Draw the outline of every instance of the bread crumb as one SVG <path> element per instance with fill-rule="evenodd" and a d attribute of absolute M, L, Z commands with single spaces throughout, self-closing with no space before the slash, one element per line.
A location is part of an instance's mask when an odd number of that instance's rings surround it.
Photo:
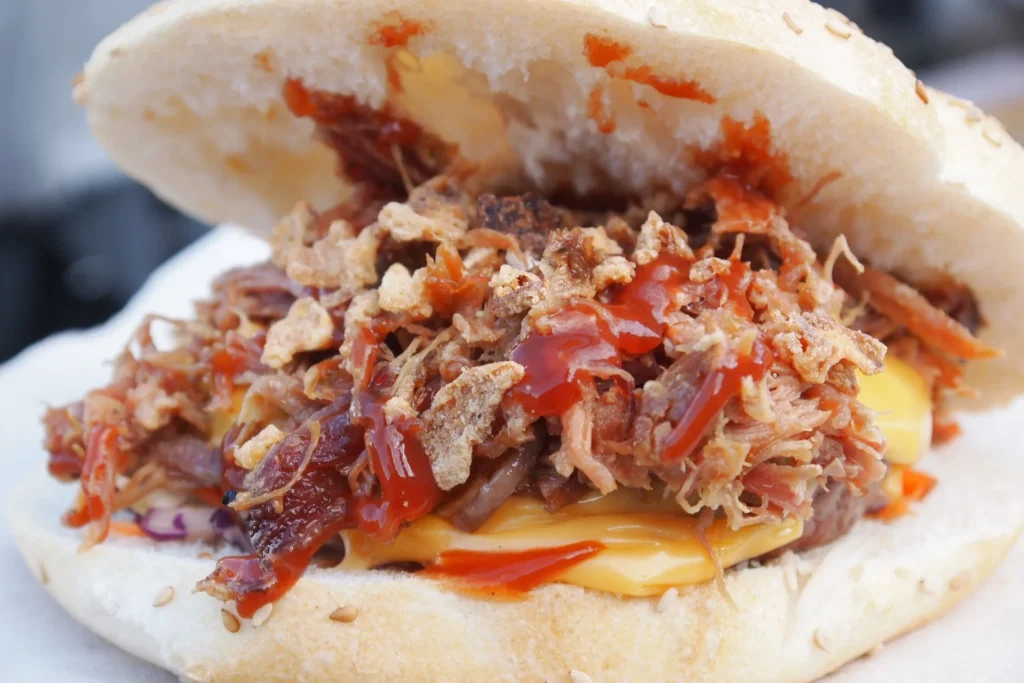
<path fill-rule="evenodd" d="M 819 628 L 814 631 L 813 638 L 815 646 L 828 653 L 832 653 L 833 644 L 833 640 L 829 634 L 822 628 Z"/>
<path fill-rule="evenodd" d="M 656 606 L 656 611 L 659 613 L 665 613 L 674 605 L 678 598 L 679 592 L 674 586 L 665 591 L 660 598 Z"/>
<path fill-rule="evenodd" d="M 49 582 L 49 576 L 42 561 L 39 565 L 39 580 L 42 586 L 46 586 Z"/>
<path fill-rule="evenodd" d="M 231 633 L 237 633 L 240 628 L 240 623 L 237 617 L 226 609 L 221 609 L 222 622 L 225 628 Z"/>
<path fill-rule="evenodd" d="M 343 623 L 351 623 L 357 618 L 359 613 L 357 608 L 349 604 L 347 604 L 332 611 L 329 617 L 331 620 Z"/>
<path fill-rule="evenodd" d="M 918 590 L 923 593 L 929 595 L 934 595 L 938 592 L 932 584 L 927 580 L 927 579 L 923 578 L 918 581 Z"/>
<path fill-rule="evenodd" d="M 270 617 L 273 610 L 273 603 L 269 603 L 259 608 L 252 616 L 252 623 L 255 628 L 258 628 L 264 624 Z"/>
<path fill-rule="evenodd" d="M 965 570 L 957 574 L 950 580 L 949 585 L 950 590 L 956 592 L 967 588 L 971 582 L 971 576 L 969 571 Z"/>
<path fill-rule="evenodd" d="M 174 599 L 175 593 L 173 586 L 167 585 L 159 590 L 154 599 L 152 605 L 157 608 L 162 607 L 170 603 Z"/>
<path fill-rule="evenodd" d="M 239 447 L 234 454 L 234 460 L 236 464 L 248 470 L 254 469 L 263 459 L 270 450 L 274 446 L 284 438 L 286 434 L 274 425 L 270 424 Z"/>
<path fill-rule="evenodd" d="M 200 559 L 212 559 L 213 557 L 212 553 L 211 553 L 207 551 L 201 551 L 203 552 L 198 553 L 197 558 Z"/>
<path fill-rule="evenodd" d="M 569 675 L 571 683 L 593 683 L 593 679 L 587 674 L 583 672 L 576 670 L 571 670 Z"/>

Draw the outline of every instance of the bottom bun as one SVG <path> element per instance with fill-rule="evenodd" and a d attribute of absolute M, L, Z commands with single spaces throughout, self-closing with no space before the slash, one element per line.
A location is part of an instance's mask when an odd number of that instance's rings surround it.
<path fill-rule="evenodd" d="M 58 525 L 59 514 L 71 496 L 70 489 L 48 481 L 32 481 L 15 490 L 8 504 L 9 521 L 24 558 L 54 598 L 75 618 L 119 647 L 188 679 L 203 681 L 299 680 L 516 681 L 568 681 L 575 670 L 595 680 L 797 681 L 814 679 L 950 609 L 992 572 L 1024 527 L 1024 509 L 1015 490 L 1022 479 L 1007 472 L 1007 461 L 984 455 L 990 448 L 961 442 L 926 459 L 940 484 L 913 514 L 888 525 L 866 519 L 840 541 L 799 556 L 789 553 L 771 564 L 728 570 L 725 583 L 737 607 L 733 609 L 712 584 L 695 586 L 661 598 L 623 598 L 566 585 L 549 585 L 516 602 L 491 602 L 447 591 L 435 581 L 407 574 L 311 569 L 259 627 L 246 620 L 234 634 L 226 628 L 220 602 L 191 590 L 213 568 L 214 559 L 198 557 L 201 547 L 116 537 L 84 553 L 75 553 L 81 536 Z M 345 604 L 358 610 L 354 622 L 333 621 L 328 615 Z M 171 586 L 175 595 L 167 605 L 153 606 L 158 593 L 166 598 Z"/>

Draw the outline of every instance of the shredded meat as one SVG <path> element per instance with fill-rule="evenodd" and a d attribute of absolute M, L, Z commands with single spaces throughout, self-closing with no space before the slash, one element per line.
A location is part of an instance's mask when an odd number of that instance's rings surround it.
<path fill-rule="evenodd" d="M 964 390 L 962 362 L 993 353 L 973 336 L 983 319 L 968 290 L 950 283 L 921 293 L 870 267 L 858 275 L 844 242 L 824 264 L 775 203 L 727 176 L 713 177 L 680 201 L 659 195 L 624 211 L 574 211 L 533 195 L 472 194 L 456 176 L 433 174 L 443 152 L 391 114 L 379 120 L 355 103 L 294 91 L 292 109 L 319 122 L 321 135 L 346 154 L 345 172 L 359 180 L 350 202 L 320 214 L 301 204 L 275 230 L 271 262 L 226 273 L 215 282 L 210 300 L 198 304 L 195 322 L 169 322 L 176 343 L 158 350 L 148 320 L 116 363 L 113 383 L 44 416 L 52 474 L 81 481 L 81 494 L 65 518 L 72 526 L 90 525 L 90 542 L 101 541 L 112 513 L 127 500 L 160 485 L 206 498 L 220 495 L 252 543 L 253 556 L 224 559 L 199 588 L 237 602 L 243 616 L 289 589 L 317 550 L 346 528 L 388 541 L 406 524 L 434 510 L 464 530 L 478 529 L 512 494 L 538 497 L 553 512 L 594 490 L 663 488 L 689 514 L 724 517 L 734 527 L 798 517 L 806 522 L 800 550 L 837 538 L 865 512 L 885 472 L 885 441 L 858 395 L 857 375 L 881 372 L 886 349 L 917 365 L 936 392 Z"/>

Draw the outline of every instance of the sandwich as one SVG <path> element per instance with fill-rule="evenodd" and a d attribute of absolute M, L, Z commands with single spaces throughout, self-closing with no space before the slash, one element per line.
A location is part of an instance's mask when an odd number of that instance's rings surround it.
<path fill-rule="evenodd" d="M 1016 278 L 1024 242 L 1024 208 L 1014 187 L 1024 167 L 1024 150 L 972 104 L 931 89 L 844 16 L 803 0 L 631 2 L 619 0 L 388 0 L 174 0 L 157 4 L 100 43 L 74 90 L 96 136 L 122 168 L 176 206 L 207 221 L 236 223 L 268 238 L 267 261 L 224 271 L 187 320 L 149 316 L 114 359 L 110 383 L 43 415 L 49 475 L 72 486 L 25 485 L 8 507 L 14 534 L 30 568 L 46 567 L 46 588 L 75 617 L 119 647 L 193 680 L 811 680 L 950 609 L 998 565 L 1024 526 L 1013 473 L 993 456 L 1014 442 L 960 416 L 1005 406 L 1024 386 L 1024 290 Z"/>

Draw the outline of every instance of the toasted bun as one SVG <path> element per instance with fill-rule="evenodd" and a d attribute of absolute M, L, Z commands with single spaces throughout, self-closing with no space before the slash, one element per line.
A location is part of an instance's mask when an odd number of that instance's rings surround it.
<path fill-rule="evenodd" d="M 566 585 L 549 585 L 520 602 L 490 602 L 446 591 L 436 581 L 388 572 L 351 573 L 335 569 L 311 570 L 273 609 L 270 619 L 257 628 L 247 621 L 236 634 L 226 631 L 220 612 L 224 605 L 204 594 L 192 594 L 193 585 L 213 569 L 213 559 L 198 559 L 199 547 L 114 538 L 86 552 L 75 553 L 81 537 L 56 522 L 70 492 L 50 480 L 25 483 L 9 501 L 7 512 L 20 551 L 55 599 L 77 619 L 118 646 L 179 675 L 200 681 L 301 680 L 308 681 L 568 681 L 570 669 L 590 674 L 595 680 L 790 681 L 813 679 L 950 609 L 996 567 L 1024 526 L 1024 503 L 1018 493 L 1024 472 L 1008 472 L 1004 460 L 989 456 L 1019 421 L 1008 415 L 1002 423 L 929 459 L 940 484 L 913 514 L 889 525 L 867 520 L 835 544 L 759 567 L 727 570 L 726 585 L 738 608 L 733 611 L 711 583 L 682 590 L 676 600 L 625 599 Z M 338 623 L 328 616 L 346 603 L 359 609 L 354 623 Z M 174 587 L 174 599 L 164 607 L 152 606 L 163 586 Z"/>
<path fill-rule="evenodd" d="M 1024 387 L 1024 289 L 1016 285 L 1024 246 L 1024 210 L 1018 180 L 1024 172 L 1024 153 L 995 120 L 981 115 L 973 106 L 922 86 L 885 46 L 871 40 L 837 14 L 805 0 L 683 0 L 646 3 L 618 0 L 174 0 L 155 5 L 99 45 L 76 92 L 96 135 L 123 168 L 178 206 L 210 221 L 231 221 L 264 232 L 300 198 L 325 208 L 345 194 L 331 153 L 313 138 L 311 122 L 291 116 L 280 95 L 286 77 L 301 78 L 308 88 L 355 95 L 375 107 L 387 101 L 452 143 L 471 159 L 520 174 L 542 189 L 572 181 L 581 192 L 643 191 L 666 186 L 682 191 L 704 172 L 693 165 L 694 151 L 715 147 L 725 116 L 749 124 L 758 113 L 770 122 L 772 147 L 794 178 L 776 193 L 821 249 L 844 232 L 858 254 L 919 284 L 945 273 L 972 286 L 989 324 L 983 339 L 1007 352 L 1003 359 L 971 364 L 969 380 L 983 391 L 976 408 L 1003 402 Z M 614 78 L 584 55 L 588 33 L 632 49 L 626 65 L 660 77 L 691 81 L 704 101 L 667 97 L 651 86 Z M 407 52 L 381 45 L 381 27 L 392 27 L 391 43 L 408 36 Z M 401 92 L 388 86 L 389 58 L 401 77 Z M 817 184 L 837 173 L 843 174 L 802 205 Z M 601 133 L 594 118 L 614 120 L 614 133 Z M 594 116 L 590 97 L 600 87 L 599 116 Z"/>

